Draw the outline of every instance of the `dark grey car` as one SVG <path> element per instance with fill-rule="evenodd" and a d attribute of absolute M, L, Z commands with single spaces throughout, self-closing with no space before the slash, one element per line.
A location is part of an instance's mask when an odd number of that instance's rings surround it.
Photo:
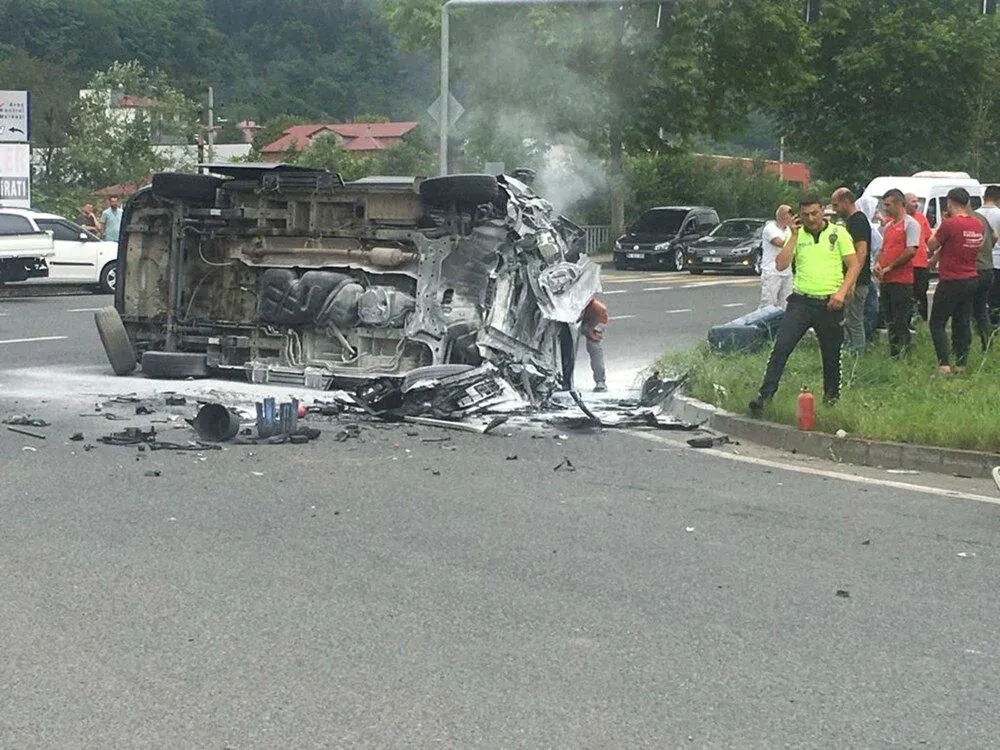
<path fill-rule="evenodd" d="M 693 243 L 687 250 L 686 267 L 691 274 L 700 274 L 707 270 L 718 271 L 722 270 L 748 272 L 760 275 L 762 259 L 762 230 L 767 220 L 756 218 L 739 218 L 724 221 L 712 230 L 709 234 Z"/>

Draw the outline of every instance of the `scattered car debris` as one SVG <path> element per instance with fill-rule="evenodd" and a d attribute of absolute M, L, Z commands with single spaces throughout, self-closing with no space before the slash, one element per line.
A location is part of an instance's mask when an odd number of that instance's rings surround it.
<path fill-rule="evenodd" d="M 961 558 L 972 558 L 976 556 L 976 553 L 972 552 L 959 552 L 961 553 L 957 553 L 957 556 Z"/>
<path fill-rule="evenodd" d="M 162 472 L 159 470 L 149 470 L 144 473 L 144 476 L 149 477 L 160 477 Z"/>
<path fill-rule="evenodd" d="M 7 430 L 11 432 L 41 440 L 47 439 L 45 435 L 43 435 L 26 430 L 21 429 L 17 427 L 11 426 L 7 426 Z"/>
<path fill-rule="evenodd" d="M 220 445 L 195 441 L 185 444 L 157 440 L 155 427 L 146 430 L 136 427 L 130 427 L 120 432 L 104 436 L 97 439 L 103 444 L 117 446 L 137 446 L 145 444 L 152 451 L 163 450 L 186 451 L 221 450 Z"/>
<path fill-rule="evenodd" d="M 361 430 L 360 425 L 351 423 L 346 425 L 333 436 L 336 442 L 345 442 L 350 439 L 360 439 L 361 435 Z"/>
<path fill-rule="evenodd" d="M 553 468 L 554 471 L 568 471 L 572 472 L 576 471 L 576 469 L 572 462 L 568 457 L 564 457 L 562 461 Z"/>
<path fill-rule="evenodd" d="M 182 406 L 186 405 L 187 401 L 185 397 L 181 396 L 172 395 L 168 395 L 165 399 L 165 404 L 168 406 Z"/>
<path fill-rule="evenodd" d="M 268 438 L 281 435 L 292 436 L 298 432 L 298 420 L 299 402 L 295 399 L 285 403 L 278 404 L 274 398 L 265 398 L 264 400 L 255 404 L 257 420 L 257 433 L 259 438 Z"/>
<path fill-rule="evenodd" d="M 22 452 L 37 452 L 37 449 L 33 447 L 29 446 L 25 446 L 23 447 L 22 448 Z"/>
<path fill-rule="evenodd" d="M 508 416 L 497 416 L 485 422 L 462 422 L 429 418 L 425 417 L 407 417 L 404 421 L 422 425 L 475 433 L 478 434 L 487 434 L 496 428 L 508 421 Z"/>
<path fill-rule="evenodd" d="M 80 432 L 75 432 L 70 438 L 71 441 L 76 442 L 82 442 L 85 438 L 84 433 Z"/>
<path fill-rule="evenodd" d="M 42 419 L 29 417 L 31 415 L 16 415 L 3 420 L 3 424 L 17 426 L 44 427 L 50 426 L 50 423 Z"/>
<path fill-rule="evenodd" d="M 151 415 L 155 413 L 153 409 L 147 406 L 141 404 L 135 407 L 135 415 Z"/>
<path fill-rule="evenodd" d="M 685 529 L 686 532 L 690 533 L 695 531 L 695 527 L 691 526 L 687 527 Z"/>
<path fill-rule="evenodd" d="M 715 436 L 702 436 L 689 439 L 687 443 L 690 447 L 698 449 L 708 449 L 728 444 L 732 441 L 727 435 Z"/>
<path fill-rule="evenodd" d="M 516 454 L 511 454 L 506 456 L 506 461 L 517 461 L 518 459 L 518 455 Z"/>
<path fill-rule="evenodd" d="M 212 442 L 223 442 L 233 439 L 240 430 L 240 420 L 238 415 L 232 410 L 220 404 L 210 403 L 202 406 L 194 419 L 189 422 L 203 441 Z"/>
<path fill-rule="evenodd" d="M 869 546 L 871 545 L 871 541 L 870 539 L 866 539 L 862 543 L 861 542 L 862 546 Z"/>
<path fill-rule="evenodd" d="M 850 594 L 849 591 L 840 589 L 836 591 L 836 596 L 842 598 L 850 598 Z"/>

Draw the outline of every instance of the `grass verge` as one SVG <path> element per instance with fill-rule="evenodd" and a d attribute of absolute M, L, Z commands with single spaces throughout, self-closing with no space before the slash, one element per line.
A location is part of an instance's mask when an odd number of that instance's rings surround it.
<path fill-rule="evenodd" d="M 1000 452 L 1000 335 L 994 341 L 991 350 L 981 354 L 976 335 L 966 374 L 947 377 L 939 376 L 927 325 L 917 322 L 916 348 L 905 361 L 893 361 L 888 355 L 884 339 L 869 346 L 868 351 L 861 356 L 845 353 L 842 362 L 841 402 L 831 408 L 821 405 L 822 373 L 818 345 L 810 331 L 790 357 L 778 393 L 763 418 L 794 426 L 797 422 L 797 397 L 801 387 L 807 384 L 816 396 L 816 430 L 831 433 L 843 428 L 850 436 L 908 443 Z M 688 352 L 667 354 L 656 364 L 661 372 L 689 372 L 688 394 L 737 414 L 746 414 L 748 402 L 756 395 L 771 348 L 751 353 L 712 353 L 705 343 Z"/>

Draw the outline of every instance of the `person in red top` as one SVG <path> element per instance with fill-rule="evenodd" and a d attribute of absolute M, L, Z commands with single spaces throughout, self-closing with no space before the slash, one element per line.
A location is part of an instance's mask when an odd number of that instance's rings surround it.
<path fill-rule="evenodd" d="M 891 357 L 897 358 L 909 351 L 911 344 L 909 327 L 913 312 L 914 264 L 920 241 L 920 226 L 907 212 L 905 197 L 899 189 L 892 189 L 883 196 L 883 206 L 889 221 L 884 228 L 882 249 L 873 272 L 881 291 L 881 303 L 884 307 Z"/>
<path fill-rule="evenodd" d="M 606 327 L 609 322 L 609 316 L 607 306 L 594 297 L 590 302 L 581 317 L 580 324 L 581 333 L 585 337 L 586 345 L 595 382 L 595 392 L 607 392 L 605 365 L 603 349 L 603 338 Z"/>
<path fill-rule="evenodd" d="M 970 194 L 963 188 L 954 188 L 948 192 L 947 199 L 950 218 L 944 220 L 928 244 L 931 255 L 929 262 L 932 268 L 936 263 L 939 270 L 939 281 L 934 296 L 930 320 L 930 328 L 941 374 L 951 374 L 950 359 L 950 348 L 954 348 L 956 365 L 954 373 L 965 371 L 971 340 L 970 324 L 973 311 L 973 301 L 978 282 L 977 257 L 984 240 L 984 231 L 981 221 L 972 214 Z M 952 339 L 950 347 L 946 330 L 950 318 Z"/>
<path fill-rule="evenodd" d="M 930 277 L 930 271 L 928 267 L 928 241 L 933 235 L 933 231 L 927 218 L 919 209 L 919 199 L 914 193 L 906 193 L 906 212 L 918 223 L 921 233 L 917 253 L 913 261 L 914 273 L 913 292 L 918 314 L 926 323 L 928 320 L 928 293 Z"/>

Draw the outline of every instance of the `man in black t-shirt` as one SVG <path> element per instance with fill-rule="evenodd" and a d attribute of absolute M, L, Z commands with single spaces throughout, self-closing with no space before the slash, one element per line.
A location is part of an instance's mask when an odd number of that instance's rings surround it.
<path fill-rule="evenodd" d="M 864 322 L 864 313 L 866 300 L 871 288 L 871 273 L 869 254 L 872 238 L 871 224 L 865 214 L 857 208 L 854 194 L 847 187 L 841 187 L 833 193 L 831 203 L 838 216 L 845 221 L 846 227 L 853 241 L 856 256 L 860 263 L 861 268 L 852 297 L 847 300 L 844 319 L 844 349 L 858 351 L 863 350 L 866 344 Z"/>

